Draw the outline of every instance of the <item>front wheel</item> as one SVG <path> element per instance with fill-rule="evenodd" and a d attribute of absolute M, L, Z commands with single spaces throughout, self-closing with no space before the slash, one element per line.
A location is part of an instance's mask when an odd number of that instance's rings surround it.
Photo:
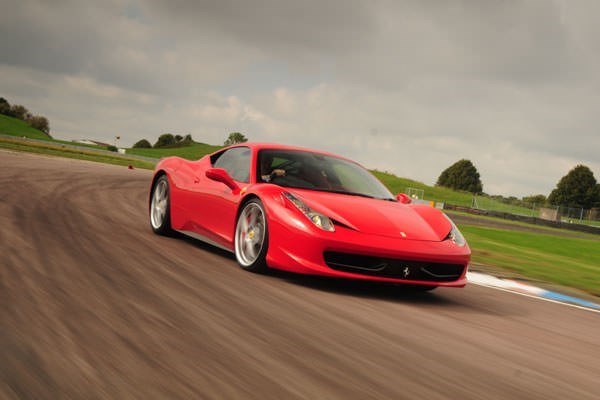
<path fill-rule="evenodd" d="M 170 218 L 170 203 L 169 182 L 166 175 L 161 175 L 153 186 L 150 207 L 150 221 L 152 229 L 155 233 L 168 236 L 173 232 L 171 227 Z"/>
<path fill-rule="evenodd" d="M 268 243 L 268 229 L 265 212 L 262 203 L 259 199 L 252 199 L 244 204 L 237 221 L 235 232 L 235 253 L 237 261 L 241 268 L 253 272 L 264 273 L 267 269 L 266 258 Z"/>

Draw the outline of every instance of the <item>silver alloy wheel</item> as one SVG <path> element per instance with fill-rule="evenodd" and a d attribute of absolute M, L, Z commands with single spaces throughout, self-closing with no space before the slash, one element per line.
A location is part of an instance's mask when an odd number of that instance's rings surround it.
<path fill-rule="evenodd" d="M 250 202 L 245 206 L 240 215 L 236 226 L 235 241 L 235 252 L 237 260 L 242 266 L 247 267 L 256 262 L 260 255 L 264 244 L 266 227 L 265 217 L 262 209 L 256 202 Z"/>
<path fill-rule="evenodd" d="M 155 229 L 160 229 L 165 221 L 168 205 L 168 185 L 166 180 L 160 179 L 155 186 L 152 198 L 151 205 L 150 216 L 152 227 Z"/>

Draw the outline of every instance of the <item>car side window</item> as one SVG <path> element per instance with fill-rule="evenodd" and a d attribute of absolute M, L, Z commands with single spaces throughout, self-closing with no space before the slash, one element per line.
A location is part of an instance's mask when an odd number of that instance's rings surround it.
<path fill-rule="evenodd" d="M 232 178 L 237 181 L 247 183 L 249 182 L 250 162 L 250 158 L 251 152 L 249 148 L 245 147 L 236 147 L 223 152 L 213 163 L 214 168 L 224 168 Z"/>

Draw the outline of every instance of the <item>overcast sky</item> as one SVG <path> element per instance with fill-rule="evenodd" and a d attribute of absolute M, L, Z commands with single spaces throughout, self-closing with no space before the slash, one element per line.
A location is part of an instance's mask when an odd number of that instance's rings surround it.
<path fill-rule="evenodd" d="M 559 179 L 577 164 L 586 164 L 600 179 L 600 1 L 490 1 L 268 0 L 218 0 L 208 1 L 110 0 L 93 2 L 57 0 L 0 0 L 0 95 L 13 104 L 23 104 L 34 113 L 49 117 L 52 136 L 67 139 L 95 139 L 112 143 L 119 134 L 121 146 L 130 146 L 142 137 L 154 142 L 161 133 L 191 134 L 196 141 L 221 145 L 230 132 L 240 131 L 251 140 L 300 145 L 333 151 L 366 165 L 433 185 L 442 170 L 463 157 L 471 160 L 480 171 L 485 193 L 509 195 L 549 194 Z"/>

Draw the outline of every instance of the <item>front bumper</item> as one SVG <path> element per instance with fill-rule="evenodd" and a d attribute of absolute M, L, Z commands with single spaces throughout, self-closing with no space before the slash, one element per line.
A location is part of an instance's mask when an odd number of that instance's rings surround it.
<path fill-rule="evenodd" d="M 313 226 L 310 222 L 295 218 L 269 221 L 269 243 L 267 262 L 270 267 L 297 273 L 354 279 L 431 286 L 442 286 L 463 287 L 467 282 L 466 275 L 470 258 L 470 250 L 467 244 L 461 248 L 449 240 L 440 242 L 411 240 L 364 234 L 344 227 L 336 226 L 336 232 L 327 232 Z"/>

